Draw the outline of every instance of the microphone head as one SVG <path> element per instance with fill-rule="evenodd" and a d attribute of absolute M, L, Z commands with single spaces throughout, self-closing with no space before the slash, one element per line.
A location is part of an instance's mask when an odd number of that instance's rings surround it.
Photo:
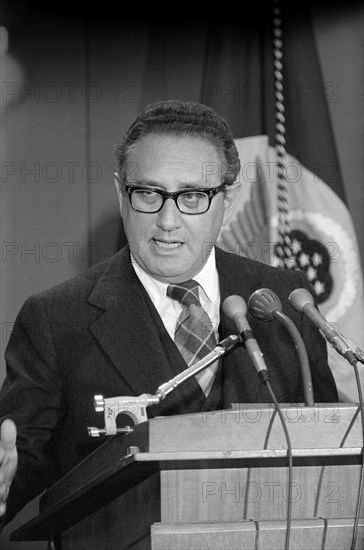
<path fill-rule="evenodd" d="M 238 295 L 231 295 L 224 300 L 222 305 L 222 309 L 224 313 L 230 320 L 234 320 L 236 315 L 241 315 L 245 316 L 247 312 L 247 306 L 244 299 Z"/>
<path fill-rule="evenodd" d="M 314 305 L 314 300 L 311 294 L 307 289 L 303 288 L 299 288 L 292 291 L 289 296 L 288 299 L 291 304 L 297 311 L 301 313 L 306 305 Z"/>
<path fill-rule="evenodd" d="M 274 319 L 274 311 L 282 312 L 282 305 L 280 300 L 278 296 L 271 290 L 266 288 L 262 288 L 254 292 L 250 297 L 248 301 L 248 308 L 251 314 L 256 318 L 262 320 L 268 320 L 270 321 Z"/>

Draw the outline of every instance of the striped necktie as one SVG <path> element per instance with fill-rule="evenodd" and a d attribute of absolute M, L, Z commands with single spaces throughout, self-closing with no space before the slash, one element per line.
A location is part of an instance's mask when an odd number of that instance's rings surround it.
<path fill-rule="evenodd" d="M 170 284 L 167 289 L 167 295 L 171 298 L 181 303 L 183 309 L 178 318 L 174 336 L 174 340 L 181 354 L 185 360 L 188 366 L 190 366 L 204 357 L 216 347 L 217 343 L 214 331 L 213 325 L 207 313 L 203 308 L 199 299 L 199 285 L 194 279 L 186 282 L 177 284 Z M 210 392 L 218 365 L 218 361 L 197 374 L 196 378 L 205 394 L 207 396 Z"/>

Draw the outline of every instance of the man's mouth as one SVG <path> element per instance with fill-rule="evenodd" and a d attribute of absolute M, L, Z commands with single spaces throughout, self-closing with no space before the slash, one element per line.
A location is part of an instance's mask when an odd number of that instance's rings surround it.
<path fill-rule="evenodd" d="M 171 249 L 176 248 L 182 245 L 183 243 L 179 241 L 162 241 L 155 239 L 153 239 L 155 243 L 158 247 Z"/>

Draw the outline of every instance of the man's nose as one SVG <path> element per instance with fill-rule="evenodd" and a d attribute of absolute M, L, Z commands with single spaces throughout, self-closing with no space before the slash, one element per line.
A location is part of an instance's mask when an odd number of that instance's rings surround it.
<path fill-rule="evenodd" d="M 181 226 L 181 215 L 182 215 L 173 199 L 167 199 L 158 214 L 157 223 L 158 227 L 166 231 L 170 231 L 177 228 Z"/>

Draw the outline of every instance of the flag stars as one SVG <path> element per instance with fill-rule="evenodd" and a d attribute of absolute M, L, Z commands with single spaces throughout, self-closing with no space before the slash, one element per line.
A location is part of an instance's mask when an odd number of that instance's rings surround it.
<path fill-rule="evenodd" d="M 286 250 L 287 246 L 287 239 L 282 237 L 280 243 L 276 243 L 274 250 L 275 266 L 287 269 L 303 271 L 309 282 L 319 304 L 325 301 L 332 292 L 332 276 L 330 272 L 330 258 L 327 250 L 323 244 L 317 240 L 309 238 L 306 234 L 299 230 L 294 230 L 289 234 L 291 241 L 289 245 L 290 249 L 290 253 Z"/>
<path fill-rule="evenodd" d="M 302 267 L 306 267 L 304 266 L 310 265 L 310 258 L 308 254 L 304 253 L 302 253 L 299 258 L 299 265 Z"/>
<path fill-rule="evenodd" d="M 325 290 L 325 284 L 318 280 L 314 283 L 313 287 L 316 295 L 317 296 L 324 294 Z"/>
<path fill-rule="evenodd" d="M 286 262 L 289 268 L 289 269 L 293 269 L 297 267 L 297 264 L 296 257 L 293 256 L 289 258 L 288 257 L 287 262 Z"/>
<path fill-rule="evenodd" d="M 323 262 L 322 254 L 321 256 L 319 253 L 315 252 L 312 257 L 312 264 L 315 266 L 321 265 Z"/>
<path fill-rule="evenodd" d="M 300 242 L 296 239 L 295 238 L 292 242 L 292 250 L 293 250 L 295 254 L 297 254 L 302 250 L 302 246 L 301 242 Z"/>
<path fill-rule="evenodd" d="M 309 281 L 313 281 L 317 276 L 317 271 L 314 267 L 310 266 L 307 270 L 307 272 L 306 273 L 309 280 Z"/>

